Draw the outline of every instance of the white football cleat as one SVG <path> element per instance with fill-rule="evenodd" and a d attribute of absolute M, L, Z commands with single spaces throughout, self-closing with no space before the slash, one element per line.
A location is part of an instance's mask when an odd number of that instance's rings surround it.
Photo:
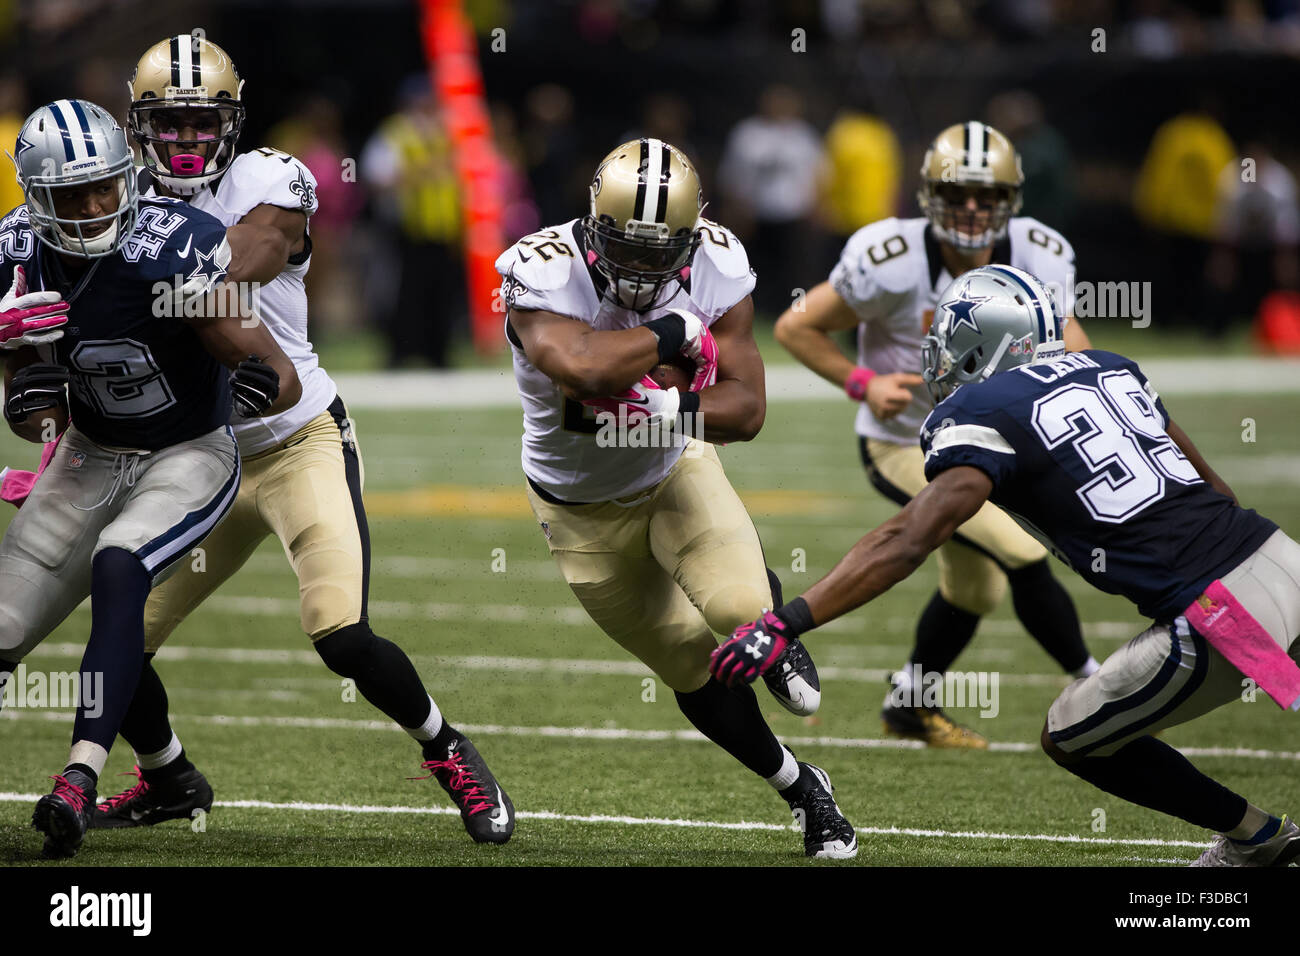
<path fill-rule="evenodd" d="M 1277 835 L 1257 845 L 1246 845 L 1220 835 L 1202 855 L 1189 866 L 1196 867 L 1285 867 L 1293 864 L 1300 855 L 1300 828 L 1284 814 L 1281 827 Z"/>

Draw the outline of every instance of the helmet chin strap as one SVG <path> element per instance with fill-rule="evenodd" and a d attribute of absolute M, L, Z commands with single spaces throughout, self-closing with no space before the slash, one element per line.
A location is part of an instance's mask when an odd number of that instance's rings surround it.
<path fill-rule="evenodd" d="M 993 355 L 986 364 L 980 378 L 981 381 L 987 380 L 995 371 L 1013 340 L 1013 338 L 1010 333 L 1004 333 L 1003 337 Z"/>

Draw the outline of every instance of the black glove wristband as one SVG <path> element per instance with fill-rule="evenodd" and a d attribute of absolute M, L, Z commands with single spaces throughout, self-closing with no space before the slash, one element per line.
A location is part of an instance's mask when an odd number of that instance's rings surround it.
<path fill-rule="evenodd" d="M 772 612 L 785 623 L 790 630 L 790 636 L 796 638 L 815 627 L 811 612 L 805 600 L 801 597 L 796 598 Z"/>
<path fill-rule="evenodd" d="M 679 408 L 675 427 L 678 433 L 685 437 L 693 437 L 703 439 L 703 432 L 702 421 L 699 414 L 700 397 L 697 392 L 679 392 Z"/>
<path fill-rule="evenodd" d="M 643 327 L 651 330 L 656 336 L 658 340 L 658 353 L 660 362 L 666 362 L 680 352 L 685 342 L 685 321 L 680 315 L 672 314 L 644 323 Z"/>

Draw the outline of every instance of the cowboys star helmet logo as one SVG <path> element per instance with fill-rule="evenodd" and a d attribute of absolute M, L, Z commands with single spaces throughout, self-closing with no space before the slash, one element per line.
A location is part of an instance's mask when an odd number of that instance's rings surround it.
<path fill-rule="evenodd" d="M 986 296 L 968 296 L 967 291 L 963 289 L 959 299 L 949 303 L 945 303 L 945 307 L 952 316 L 951 329 L 952 334 L 962 325 L 967 325 L 975 334 L 980 334 L 981 331 L 973 315 L 974 310 L 981 304 L 988 301 L 990 297 Z"/>

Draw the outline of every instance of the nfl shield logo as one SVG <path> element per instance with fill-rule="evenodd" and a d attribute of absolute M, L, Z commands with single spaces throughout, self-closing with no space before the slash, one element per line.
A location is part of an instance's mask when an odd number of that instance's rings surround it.
<path fill-rule="evenodd" d="M 80 468 L 86 459 L 86 453 L 78 451 L 71 454 L 68 467 L 76 469 Z"/>
<path fill-rule="evenodd" d="M 552 537 L 548 522 L 542 521 L 544 522 L 540 522 L 540 526 L 543 531 L 545 536 L 549 541 Z"/>

